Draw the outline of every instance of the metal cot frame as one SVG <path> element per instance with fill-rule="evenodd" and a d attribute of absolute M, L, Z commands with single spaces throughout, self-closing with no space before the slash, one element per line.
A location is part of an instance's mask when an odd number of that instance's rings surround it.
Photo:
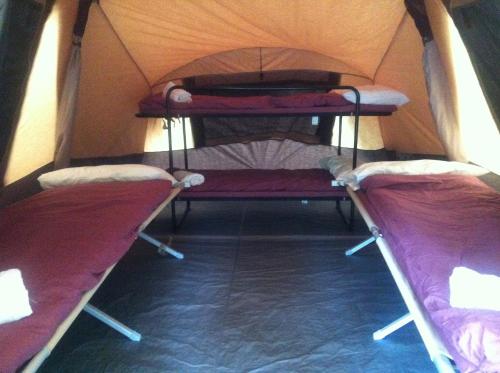
<path fill-rule="evenodd" d="M 243 117 L 296 116 L 315 116 L 333 114 L 339 117 L 339 137 L 338 141 L 337 154 L 341 156 L 342 116 L 354 116 L 354 127 L 353 158 L 352 167 L 355 168 L 357 164 L 358 136 L 359 132 L 359 115 L 372 116 L 390 115 L 390 113 L 361 113 L 360 104 L 360 93 L 354 86 L 342 85 L 330 85 L 317 85 L 313 87 L 259 87 L 217 86 L 206 88 L 198 88 L 194 90 L 197 92 L 208 92 L 212 91 L 235 92 L 270 91 L 304 91 L 314 89 L 319 89 L 328 90 L 335 89 L 350 90 L 354 92 L 356 99 L 354 111 L 340 112 L 333 111 L 329 112 L 323 112 L 315 114 L 310 112 L 305 113 L 275 114 L 214 114 L 198 115 L 202 117 Z M 300 200 L 305 201 L 317 199 L 335 201 L 336 203 L 336 209 L 346 224 L 351 230 L 354 216 L 354 206 L 351 201 L 350 208 L 350 215 L 348 219 L 344 214 L 340 206 L 340 201 L 350 200 L 348 196 L 344 197 L 335 197 L 311 198 L 306 195 L 292 198 L 286 197 L 264 198 L 230 198 L 232 197 L 220 198 L 213 197 L 207 198 L 194 198 L 190 197 L 182 200 L 186 201 L 186 208 L 180 221 L 179 226 L 184 221 L 191 208 L 190 204 L 192 200 L 207 201 L 236 200 L 247 200 L 251 199 L 264 200 Z M 174 169 L 173 160 L 172 135 L 172 125 L 174 116 L 171 113 L 171 108 L 169 104 L 169 99 L 170 95 L 174 89 L 184 89 L 185 87 L 181 85 L 174 85 L 166 93 L 165 104 L 166 110 L 164 118 L 164 127 L 168 132 L 169 173 L 172 173 Z M 189 169 L 186 137 L 185 116 L 179 116 L 182 124 L 183 142 L 184 168 Z M 175 199 L 171 205 L 172 228 L 175 233 L 177 226 Z"/>
<path fill-rule="evenodd" d="M 109 326 L 131 340 L 137 342 L 142 338 L 141 334 L 118 321 L 89 303 L 90 300 L 116 265 L 116 263 L 107 269 L 98 283 L 95 287 L 85 293 L 80 301 L 73 310 L 61 323 L 45 346 L 35 355 L 34 355 L 22 369 L 22 373 L 32 373 L 36 371 L 49 356 L 57 344 L 82 310 Z M 178 259 L 183 259 L 184 255 L 150 236 L 143 231 L 149 224 L 168 204 L 172 202 L 182 189 L 181 187 L 174 187 L 171 192 L 168 198 L 163 201 L 141 225 L 138 230 L 138 236 L 152 244 L 158 248 L 158 252 L 162 255 L 170 254 Z"/>
<path fill-rule="evenodd" d="M 354 190 L 347 186 L 347 190 L 352 200 L 358 209 L 372 235 L 372 236 L 345 252 L 346 256 L 350 256 L 374 242 L 376 243 L 394 279 L 408 310 L 408 313 L 373 333 L 373 340 L 381 340 L 412 321 L 414 322 L 426 348 L 431 360 L 439 373 L 454 373 L 455 371 L 451 362 L 451 357 L 447 350 L 442 343 L 438 335 L 434 329 L 425 311 L 418 301 L 408 281 L 401 270 L 395 258 L 389 245 L 385 239 L 382 233 L 373 220 Z"/>

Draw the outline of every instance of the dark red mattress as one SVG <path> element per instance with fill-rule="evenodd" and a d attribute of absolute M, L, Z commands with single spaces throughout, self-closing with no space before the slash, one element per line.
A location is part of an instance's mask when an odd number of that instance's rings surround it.
<path fill-rule="evenodd" d="M 273 170 L 251 169 L 241 169 L 237 170 L 205 170 L 193 171 L 203 174 L 205 178 L 205 184 L 185 189 L 179 194 L 180 198 L 192 199 L 257 198 L 283 198 L 324 199 L 349 196 L 344 187 L 332 187 L 331 183 L 334 178 L 328 171 L 321 169 L 288 170 L 284 169 Z"/>
<path fill-rule="evenodd" d="M 345 99 L 340 95 L 334 94 L 306 93 L 302 94 L 275 97 L 269 96 L 230 97 L 199 95 L 192 95 L 193 103 L 178 103 L 170 101 L 169 116 L 210 116 L 255 115 L 312 115 L 329 113 L 349 115 L 355 111 L 355 105 Z M 160 93 L 146 97 L 139 103 L 139 117 L 162 117 L 166 116 L 165 100 Z M 389 115 L 397 109 L 395 105 L 360 105 L 362 116 L 372 116 Z"/>
<path fill-rule="evenodd" d="M 366 179 L 357 193 L 376 225 L 380 228 L 391 248 L 392 252 L 415 294 L 428 314 L 444 344 L 462 372 L 500 372 L 500 361 L 495 353 L 500 351 L 500 312 L 454 308 L 449 305 L 449 277 L 456 266 L 468 267 L 481 273 L 500 275 L 500 195 L 475 177 L 450 175 L 416 176 L 376 175 Z"/>
<path fill-rule="evenodd" d="M 80 300 L 83 294 L 97 284 L 104 271 L 123 256 L 136 238 L 138 228 L 151 214 L 157 206 L 169 196 L 172 184 L 168 181 L 142 181 L 83 185 L 58 188 L 46 191 L 12 205 L 0 211 L 0 271 L 15 268 L 20 269 L 30 298 L 33 314 L 27 318 L 0 326 L 0 369 L 1 373 L 14 371 L 43 347 L 53 334 L 58 325 L 65 319 Z"/>

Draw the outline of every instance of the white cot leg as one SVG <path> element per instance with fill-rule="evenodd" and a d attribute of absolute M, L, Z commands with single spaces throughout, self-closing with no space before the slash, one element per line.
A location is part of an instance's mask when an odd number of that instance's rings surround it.
<path fill-rule="evenodd" d="M 376 238 L 372 236 L 352 248 L 345 251 L 345 255 L 347 256 L 351 256 L 352 255 L 363 248 L 370 244 L 376 240 Z"/>
<path fill-rule="evenodd" d="M 121 334 L 133 341 L 141 341 L 141 334 L 133 330 L 95 307 L 89 304 L 84 306 L 84 310 L 91 315 L 112 328 Z"/>
<path fill-rule="evenodd" d="M 409 322 L 413 321 L 413 316 L 409 313 L 408 313 L 394 321 L 386 326 L 378 330 L 373 333 L 373 339 L 376 340 L 380 340 L 409 323 Z"/>
<path fill-rule="evenodd" d="M 158 249 L 159 254 L 163 255 L 165 254 L 169 254 L 177 258 L 178 259 L 182 259 L 184 258 L 184 254 L 171 248 L 160 241 L 159 241 L 147 234 L 143 232 L 139 232 L 138 236 L 148 242 L 157 247 Z"/>

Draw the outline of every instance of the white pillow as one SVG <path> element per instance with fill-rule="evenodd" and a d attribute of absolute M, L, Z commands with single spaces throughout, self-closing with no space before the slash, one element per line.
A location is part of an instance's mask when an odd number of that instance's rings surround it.
<path fill-rule="evenodd" d="M 391 105 L 401 106 L 409 102 L 409 100 L 407 96 L 401 92 L 385 86 L 377 85 L 367 85 L 356 87 L 360 94 L 360 104 Z M 353 103 L 356 103 L 356 97 L 354 92 L 350 90 L 332 90 L 331 92 L 342 94 L 345 99 Z"/>
<path fill-rule="evenodd" d="M 15 321 L 28 316 L 32 314 L 32 310 L 29 301 L 28 292 L 23 282 L 20 270 L 18 269 L 10 269 L 5 271 L 0 272 L 0 324 L 2 324 Z"/>
<path fill-rule="evenodd" d="M 67 168 L 58 170 L 43 174 L 37 179 L 43 189 L 50 189 L 55 187 L 91 183 L 100 183 L 118 181 L 166 180 L 170 180 L 174 185 L 177 181 L 174 177 L 164 170 L 156 167 L 138 164 L 124 164 L 120 165 L 112 165 L 90 166 Z"/>
<path fill-rule="evenodd" d="M 372 175 L 383 174 L 416 175 L 449 174 L 470 175 L 479 176 L 489 172 L 481 167 L 469 164 L 459 162 L 422 159 L 424 160 L 398 161 L 387 161 L 366 163 L 349 172 L 344 173 L 339 179 L 347 184 L 354 190 L 358 190 L 360 182 L 367 177 Z"/>
<path fill-rule="evenodd" d="M 170 99 L 176 102 L 181 103 L 191 103 L 192 101 L 192 94 L 187 91 L 183 89 L 178 88 L 173 90 L 172 90 L 170 94 Z M 167 91 L 176 85 L 174 82 L 168 82 L 165 86 L 162 92 L 162 98 L 166 98 Z"/>
<path fill-rule="evenodd" d="M 335 178 L 337 180 L 341 179 L 344 175 L 352 170 L 352 159 L 346 157 L 333 155 L 335 156 L 332 156 L 320 159 L 319 163 L 321 168 L 329 171 Z"/>
<path fill-rule="evenodd" d="M 184 184 L 184 187 L 188 188 L 193 186 L 197 186 L 202 184 L 205 182 L 205 178 L 202 174 L 198 173 L 194 173 L 187 170 L 178 170 L 174 172 L 174 176 L 179 182 Z"/>

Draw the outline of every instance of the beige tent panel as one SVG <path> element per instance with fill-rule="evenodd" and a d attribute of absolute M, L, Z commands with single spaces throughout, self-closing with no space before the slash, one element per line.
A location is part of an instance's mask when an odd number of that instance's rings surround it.
<path fill-rule="evenodd" d="M 292 48 L 312 51 L 333 58 L 369 77 L 373 76 L 406 11 L 403 1 L 397 0 L 366 1 L 362 0 L 323 0 L 319 1 L 299 0 L 291 2 L 287 0 L 243 0 L 239 1 L 227 0 L 220 1 L 210 0 L 199 1 L 191 0 L 130 0 L 125 7 L 122 0 L 101 0 L 101 6 L 121 39 L 150 82 L 155 83 L 168 73 L 203 57 L 227 51 L 256 47 Z"/>
<path fill-rule="evenodd" d="M 444 151 L 438 137 L 434 120 L 430 110 L 422 62 L 423 48 L 419 35 L 414 25 L 411 17 L 407 14 L 402 23 L 375 76 L 375 83 L 385 85 L 402 91 L 409 97 L 410 102 L 401 107 L 391 117 L 380 117 L 382 135 L 386 149 L 421 154 L 443 154 Z"/>
<path fill-rule="evenodd" d="M 171 80 L 184 77 L 209 74 L 239 73 L 260 71 L 262 66 L 262 71 L 293 70 L 314 70 L 333 71 L 341 73 L 345 72 L 356 75 L 364 76 L 362 72 L 356 70 L 342 62 L 330 57 L 312 51 L 289 48 L 247 48 L 237 50 L 218 53 L 214 55 L 207 56 L 190 63 L 169 73 L 154 84 L 162 84 Z"/>
<path fill-rule="evenodd" d="M 14 136 L 3 183 L 7 185 L 17 180 L 39 168 L 53 161 L 55 146 L 55 126 L 60 95 L 71 44 L 72 29 L 76 14 L 78 3 L 72 0 L 56 1 L 51 14 L 45 25 L 29 79 L 26 94 L 23 102 L 20 116 Z"/>
<path fill-rule="evenodd" d="M 144 149 L 146 126 L 143 119 L 135 118 L 138 101 L 150 92 L 150 87 L 110 27 L 101 9 L 97 5 L 92 5 L 90 13 L 87 28 L 82 47 L 82 71 L 78 106 L 75 123 L 75 129 L 72 148 L 72 158 L 86 157 L 109 156 L 137 153 L 142 153 Z"/>
<path fill-rule="evenodd" d="M 157 85 L 162 85 L 171 80 L 186 77 L 202 75 L 217 74 L 224 74 L 250 72 L 258 71 L 260 67 L 259 56 L 259 50 L 254 48 L 244 49 L 219 53 L 201 58 L 170 72 L 154 84 Z"/>
<path fill-rule="evenodd" d="M 441 152 L 430 149 L 422 144 L 431 144 L 437 141 L 436 140 L 432 132 L 423 130 L 418 126 L 422 123 L 410 111 L 403 110 L 396 116 L 380 118 L 380 124 L 382 135 L 384 139 L 384 147 L 389 150 L 393 150 L 407 153 L 426 154 L 443 154 Z M 392 135 L 391 137 L 386 136 L 388 133 Z"/>
<path fill-rule="evenodd" d="M 263 50 L 263 70 L 283 70 L 304 69 L 317 70 L 332 71 L 343 74 L 350 74 L 362 77 L 367 77 L 363 72 L 359 71 L 343 62 L 332 57 L 315 52 L 306 50 L 289 49 L 279 48 L 271 48 Z"/>

